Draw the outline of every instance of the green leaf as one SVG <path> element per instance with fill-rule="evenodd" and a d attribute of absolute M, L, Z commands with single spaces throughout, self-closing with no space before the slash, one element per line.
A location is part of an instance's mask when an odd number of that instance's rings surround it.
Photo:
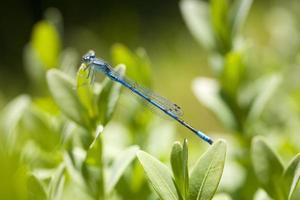
<path fill-rule="evenodd" d="M 139 151 L 137 155 L 138 158 L 140 162 L 144 169 L 150 183 L 160 198 L 160 199 L 165 200 L 176 200 L 180 199 L 178 195 L 174 181 L 170 171 L 167 167 L 155 158 L 145 152 L 141 151 Z"/>
<path fill-rule="evenodd" d="M 98 96 L 97 102 L 99 113 L 99 121 L 104 125 L 110 120 L 116 107 L 121 89 L 121 84 L 115 81 L 113 81 L 108 78 L 106 78 L 103 84 L 103 87 L 100 94 Z M 116 71 L 121 75 L 124 75 L 125 71 L 125 67 L 124 65 L 120 65 L 116 67 Z"/>
<path fill-rule="evenodd" d="M 235 36 L 238 32 L 239 32 L 245 21 L 247 17 L 252 4 L 253 0 L 236 0 L 232 10 L 231 11 L 230 15 L 232 31 Z"/>
<path fill-rule="evenodd" d="M 95 118 L 96 114 L 96 110 L 95 106 L 93 90 L 91 83 L 91 78 L 89 75 L 89 70 L 86 65 L 82 64 L 79 69 L 77 73 L 77 94 L 79 99 L 82 104 L 88 111 L 90 118 Z"/>
<path fill-rule="evenodd" d="M 272 75 L 265 78 L 263 80 L 259 86 L 260 87 L 256 89 L 257 95 L 253 101 L 247 119 L 248 122 L 250 122 L 258 118 L 261 114 L 269 101 L 275 92 L 279 85 L 281 81 L 281 76 L 280 76 L 276 74 L 274 75 Z"/>
<path fill-rule="evenodd" d="M 276 199 L 285 199 L 285 195 L 283 190 L 282 179 L 283 172 L 284 168 L 281 162 L 278 157 L 268 145 L 264 142 L 262 138 L 259 137 L 255 137 L 252 142 L 251 151 L 252 162 L 256 176 L 258 180 L 267 193 L 272 197 Z"/>
<path fill-rule="evenodd" d="M 52 177 L 50 181 L 49 187 L 49 191 L 48 193 L 49 199 L 53 200 L 57 200 L 61 199 L 62 195 L 63 195 L 63 191 L 65 180 L 64 174 L 65 170 L 65 167 L 62 163 L 56 170 Z"/>
<path fill-rule="evenodd" d="M 287 195 L 288 193 L 288 199 L 291 199 L 299 181 L 300 177 L 300 154 L 297 154 L 289 164 L 287 168 L 284 172 L 284 184 L 286 192 Z"/>
<path fill-rule="evenodd" d="M 29 199 L 32 200 L 46 200 L 47 198 L 46 192 L 45 191 L 43 187 L 40 182 L 35 176 L 32 175 L 28 177 L 27 183 L 29 195 Z"/>
<path fill-rule="evenodd" d="M 242 59 L 242 56 L 240 52 L 231 52 L 226 55 L 224 67 L 223 72 L 221 76 L 221 80 L 222 88 L 229 97 L 235 98 L 237 94 L 238 90 L 241 85 L 242 79 L 243 79 L 244 67 Z"/>
<path fill-rule="evenodd" d="M 54 100 L 62 112 L 68 117 L 75 122 L 83 126 L 88 127 L 89 127 L 89 119 L 87 111 L 82 105 L 74 89 L 75 84 L 74 83 L 68 76 L 58 70 L 52 69 L 47 72 L 47 79 L 50 91 Z"/>
<path fill-rule="evenodd" d="M 122 152 L 114 161 L 112 166 L 108 173 L 106 181 L 106 194 L 107 194 L 111 193 L 126 169 L 134 159 L 139 148 L 138 146 L 132 146 Z"/>
<path fill-rule="evenodd" d="M 51 23 L 45 20 L 39 22 L 35 25 L 33 29 L 31 41 L 31 45 L 32 47 L 43 64 L 45 68 L 49 69 L 57 66 L 60 52 L 61 48 L 61 44 L 60 37 L 54 25 Z"/>
<path fill-rule="evenodd" d="M 149 87 L 151 84 L 151 73 L 150 62 L 145 50 L 141 48 L 137 49 L 136 52 L 131 52 L 128 48 L 121 44 L 115 44 L 112 48 L 112 60 L 114 65 L 123 64 L 125 64 L 126 68 L 126 72 L 127 76 L 134 80 L 138 83 Z"/>
<path fill-rule="evenodd" d="M 195 0 L 182 0 L 180 3 L 180 9 L 186 24 L 192 34 L 197 40 L 200 44 L 209 49 L 213 49 L 215 45 L 214 43 L 215 43 L 213 35 L 210 24 L 208 23 L 210 22 L 209 9 L 207 2 L 203 1 Z"/>
<path fill-rule="evenodd" d="M 225 102 L 223 100 L 220 95 L 220 87 L 217 81 L 213 79 L 207 78 L 198 78 L 193 81 L 193 89 L 194 93 L 200 102 L 204 104 L 207 108 L 211 109 L 224 124 L 228 127 L 234 130 L 237 125 L 236 124 L 235 119 L 232 112 Z"/>
<path fill-rule="evenodd" d="M 184 200 L 188 200 L 189 198 L 189 182 L 188 163 L 188 153 L 187 140 L 185 139 L 183 144 L 182 146 L 179 142 L 175 142 L 172 149 L 171 156 L 171 164 L 173 173 L 175 180 L 176 183 L 181 195 Z"/>
<path fill-rule="evenodd" d="M 232 43 L 231 32 L 229 21 L 229 0 L 211 0 L 210 3 L 211 24 L 214 34 L 214 35 L 217 41 L 216 43 L 218 46 L 218 51 L 223 54 L 227 53 L 231 48 Z"/>
<path fill-rule="evenodd" d="M 193 168 L 190 175 L 190 181 L 189 185 L 190 197 L 191 200 L 208 200 L 212 199 L 218 187 L 223 171 L 226 154 L 226 144 L 223 140 L 219 140 L 212 145 L 208 150 L 208 151 L 204 153 L 196 163 Z"/>

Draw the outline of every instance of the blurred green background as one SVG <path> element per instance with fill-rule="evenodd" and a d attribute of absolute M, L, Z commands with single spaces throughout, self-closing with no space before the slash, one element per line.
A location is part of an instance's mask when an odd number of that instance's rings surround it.
<path fill-rule="evenodd" d="M 226 195 L 225 199 L 263 199 L 270 195 L 273 199 L 285 199 L 271 194 L 273 190 L 260 182 L 255 165 L 255 158 L 252 139 L 256 136 L 263 136 L 272 149 L 280 156 L 284 166 L 299 153 L 300 106 L 300 2 L 296 0 L 284 1 L 276 0 L 250 1 L 249 11 L 244 9 L 245 21 L 235 30 L 234 23 L 243 18 L 243 13 L 234 12 L 237 2 L 248 2 L 236 0 L 217 0 L 205 1 L 189 0 L 175 1 L 169 0 L 161 1 L 157 0 L 145 1 L 134 0 L 128 1 L 115 0 L 109 1 L 92 0 L 82 1 L 59 0 L 45 1 L 34 0 L 28 1 L 11 0 L 2 3 L 0 10 L 0 84 L 1 132 L 5 135 L 2 140 L 4 144 L 0 156 L 8 161 L 1 172 L 9 178 L 5 171 L 16 165 L 18 169 L 11 169 L 17 180 L 12 179 L 10 185 L 16 185 L 16 189 L 8 190 L 6 199 L 19 198 L 10 194 L 19 191 L 21 200 L 24 191 L 22 175 L 42 168 L 59 170 L 66 151 L 75 152 L 79 140 L 80 148 L 87 152 L 87 146 L 94 136 L 96 116 L 92 116 L 87 127 L 72 118 L 56 100 L 53 90 L 48 90 L 49 81 L 46 77 L 46 69 L 58 68 L 75 80 L 81 56 L 91 49 L 96 50 L 96 55 L 115 65 L 122 63 L 126 64 L 126 74 L 133 79 L 181 106 L 184 112 L 184 119 L 192 125 L 216 139 L 223 138 L 227 141 L 228 149 L 224 172 L 218 192 Z M 161 114 L 152 111 L 134 95 L 123 89 L 115 114 L 100 122 L 105 126 L 103 140 L 104 148 L 110 151 L 108 157 L 113 157 L 126 147 L 135 144 L 163 161 L 167 161 L 173 141 L 189 138 L 191 164 L 203 153 L 206 145 L 187 130 Z M 135 163 L 120 181 L 117 192 L 121 199 L 133 199 L 138 196 L 153 199 L 158 199 L 149 188 Z M 47 131 L 51 136 L 48 142 L 43 141 L 38 134 L 40 130 Z M 136 186 L 124 187 L 137 174 Z M 28 156 L 35 150 L 33 143 L 39 146 L 40 155 Z M 65 131 L 72 122 L 77 122 L 73 131 Z M 65 136 L 78 131 L 80 139 Z M 48 178 L 41 178 L 44 188 L 48 187 Z M 36 119 L 47 122 L 42 125 L 34 126 Z M 16 101 L 10 102 L 20 94 L 29 94 Z M 16 108 L 23 105 L 30 107 L 28 111 Z M 207 38 L 201 30 L 209 30 L 211 34 Z M 99 75 L 97 82 L 102 84 L 103 76 Z M 18 111 L 24 111 L 25 116 L 18 116 Z M 299 186 L 296 194 L 294 198 L 300 197 Z M 206 20 L 206 12 L 211 14 L 211 18 Z M 106 159 L 107 165 L 111 165 L 111 159 Z M 69 197 L 69 190 L 62 196 Z M 8 136 L 7 132 L 14 132 L 13 136 Z M 190 7 L 183 2 L 192 2 Z M 14 137 L 13 142 L 8 142 L 10 137 Z M 13 150 L 6 152 L 7 146 Z M 159 142 L 156 137 L 163 137 Z M 197 16 L 198 11 L 204 15 Z M 64 142 L 60 142 L 62 136 Z"/>

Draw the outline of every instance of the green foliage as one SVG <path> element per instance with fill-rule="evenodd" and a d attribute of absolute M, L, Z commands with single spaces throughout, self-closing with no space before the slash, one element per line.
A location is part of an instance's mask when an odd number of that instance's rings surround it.
<path fill-rule="evenodd" d="M 174 178 L 167 167 L 155 158 L 145 152 L 141 151 L 138 154 L 138 158 L 144 169 L 151 185 L 162 200 L 176 199 L 195 200 L 201 200 L 203 199 L 208 200 L 213 198 L 219 184 L 223 171 L 226 152 L 226 145 L 224 141 L 218 141 L 213 144 L 206 153 L 202 155 L 193 167 L 193 168 L 189 176 L 188 171 L 188 156 L 187 141 L 185 140 L 182 146 L 178 141 L 174 143 L 171 155 L 171 162 Z"/>
<path fill-rule="evenodd" d="M 47 74 L 47 78 L 50 91 L 56 103 L 65 115 L 75 122 L 85 127 L 90 127 L 89 121 L 89 117 L 87 112 L 83 105 L 81 103 L 77 95 L 75 89 L 74 91 L 75 84 L 72 79 L 65 74 L 57 70 L 50 70 Z"/>
<path fill-rule="evenodd" d="M 267 192 L 269 196 L 275 199 L 298 199 L 294 197 L 293 198 L 293 194 L 296 188 L 300 178 L 299 173 L 299 154 L 289 164 L 286 169 L 274 151 L 266 144 L 262 138 L 258 137 L 253 139 L 252 146 L 252 151 L 251 153 L 253 166 L 256 174 L 257 178 L 266 192 Z"/>
<path fill-rule="evenodd" d="M 235 145 L 235 152 L 231 157 L 231 162 L 240 167 L 246 172 L 243 182 L 236 188 L 228 191 L 234 199 L 252 199 L 259 195 L 258 189 L 261 184 L 269 196 L 275 199 L 286 199 L 297 198 L 297 185 L 298 181 L 297 168 L 297 158 L 290 165 L 294 167 L 285 169 L 276 155 L 262 140 L 255 138 L 252 142 L 252 137 L 259 134 L 268 134 L 274 140 L 279 140 L 283 150 L 292 148 L 287 141 L 288 134 L 297 126 L 289 126 L 289 120 L 295 120 L 295 116 L 288 119 L 281 118 L 280 122 L 274 120 L 274 116 L 287 116 L 293 112 L 286 101 L 290 101 L 283 97 L 287 94 L 288 86 L 282 80 L 284 75 L 287 80 L 291 75 L 285 75 L 282 71 L 268 66 L 281 65 L 286 61 L 265 61 L 259 56 L 254 57 L 251 55 L 270 53 L 268 59 L 272 60 L 273 47 L 264 50 L 257 45 L 252 49 L 253 43 L 248 41 L 254 38 L 244 38 L 241 34 L 253 0 L 213 0 L 208 2 L 200 0 L 182 0 L 180 6 L 183 18 L 190 31 L 195 38 L 209 53 L 209 61 L 214 72 L 215 78 L 197 77 L 193 83 L 193 89 L 198 100 L 215 114 L 227 131 L 233 133 L 230 137 Z M 288 169 L 292 169 L 288 179 L 284 175 Z M 269 134 L 273 130 L 278 131 L 279 134 Z M 253 177 L 254 172 L 257 176 L 258 181 Z M 278 54 L 279 59 L 286 59 Z M 297 147 L 292 152 L 300 151 Z M 256 59 L 260 61 L 256 63 L 252 61 Z M 275 124 L 281 128 L 274 128 Z M 272 28 L 271 32 L 276 30 Z M 292 74 L 297 72 L 293 70 Z"/>

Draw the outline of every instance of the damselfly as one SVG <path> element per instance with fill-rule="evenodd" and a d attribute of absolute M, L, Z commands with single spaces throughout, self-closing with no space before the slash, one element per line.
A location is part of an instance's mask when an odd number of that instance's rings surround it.
<path fill-rule="evenodd" d="M 194 133 L 199 137 L 210 144 L 214 143 L 212 139 L 202 132 L 194 128 L 182 119 L 182 111 L 180 107 L 176 104 L 171 102 L 165 98 L 161 96 L 156 94 L 145 88 L 140 86 L 136 83 L 120 74 L 115 70 L 106 62 L 100 59 L 96 58 L 94 51 L 90 51 L 82 57 L 82 62 L 86 67 L 90 71 L 88 73 L 91 78 L 92 83 L 94 81 L 96 72 L 100 72 L 106 75 L 112 80 L 117 82 L 129 89 L 134 93 L 138 95 L 145 100 L 162 111 L 169 116 L 190 130 Z"/>

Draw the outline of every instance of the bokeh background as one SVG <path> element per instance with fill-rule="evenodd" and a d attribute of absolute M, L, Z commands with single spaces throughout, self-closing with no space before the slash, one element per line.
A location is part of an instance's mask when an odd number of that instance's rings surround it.
<path fill-rule="evenodd" d="M 45 41 L 51 48 L 51 39 L 44 38 L 40 40 L 36 39 L 37 24 L 43 20 L 50 20 L 55 26 L 59 39 L 59 48 L 55 44 L 60 56 L 64 51 L 73 55 L 72 67 L 77 70 L 80 65 L 80 57 L 90 49 L 95 50 L 97 56 L 115 64 L 123 59 L 117 59 L 114 53 L 119 46 L 123 47 L 134 53 L 138 49 L 146 52 L 149 69 L 148 82 L 141 83 L 181 106 L 184 112 L 184 120 L 216 139 L 223 138 L 228 142 L 228 155 L 219 191 L 235 199 L 253 199 L 255 195 L 263 198 L 267 195 L 259 190 L 255 180 L 248 182 L 250 177 L 255 177 L 252 168 L 250 154 L 251 141 L 254 136 L 261 135 L 265 137 L 268 144 L 278 153 L 285 164 L 299 152 L 300 108 L 300 3 L 296 0 L 285 1 L 273 0 L 253 1 L 245 20 L 239 31 L 226 39 L 216 36 L 217 45 L 231 43 L 228 48 L 209 48 L 198 39 L 188 23 L 181 5 L 183 1 L 159 0 L 144 1 L 134 0 L 127 1 L 115 0 L 107 1 L 93 0 L 79 1 L 63 0 L 41 1 L 37 0 L 25 1 L 10 0 L 2 3 L 0 10 L 0 109 L 4 108 L 11 100 L 21 94 L 28 94 L 35 100 L 49 95 L 45 81 L 37 81 L 30 75 L 32 71 L 28 70 L 28 47 L 35 43 L 41 47 Z M 128 91 L 124 90 L 116 111 L 108 127 L 107 135 L 114 132 L 129 133 L 118 149 L 127 145 L 137 144 L 167 162 L 172 143 L 176 140 L 189 139 L 191 164 L 206 148 L 205 144 L 184 128 L 167 118 L 148 108 Z M 213 90 L 204 77 L 217 82 L 220 89 L 220 100 L 229 108 L 231 115 L 218 114 L 218 102 L 201 96 L 209 96 Z M 169 141 L 164 144 L 148 134 L 160 131 L 167 132 Z M 236 66 L 227 79 L 222 71 L 228 65 Z M 108 137 L 104 143 L 113 144 L 116 136 Z M 61 61 L 47 68 L 59 68 Z M 254 98 L 269 93 L 255 103 Z M 132 110 L 136 119 L 127 113 Z M 253 104 L 257 105 L 254 111 L 250 111 Z M 97 79 L 98 83 L 104 78 L 100 75 Z M 139 136 L 143 131 L 148 133 L 143 137 Z M 71 77 L 75 78 L 76 73 L 69 73 Z M 147 199 L 156 198 L 147 194 Z M 235 1 L 228 1 L 231 7 Z M 133 74 L 133 80 L 140 75 Z M 155 133 L 158 137 L 165 133 Z M 164 146 L 156 150 L 158 144 Z M 22 144 L 16 149 L 23 149 Z M 251 113 L 250 120 L 246 117 Z M 133 196 L 138 194 L 131 191 Z M 228 28 L 224 25 L 222 30 Z M 212 100 L 216 105 L 211 105 Z M 148 142 L 143 142 L 146 137 Z"/>

